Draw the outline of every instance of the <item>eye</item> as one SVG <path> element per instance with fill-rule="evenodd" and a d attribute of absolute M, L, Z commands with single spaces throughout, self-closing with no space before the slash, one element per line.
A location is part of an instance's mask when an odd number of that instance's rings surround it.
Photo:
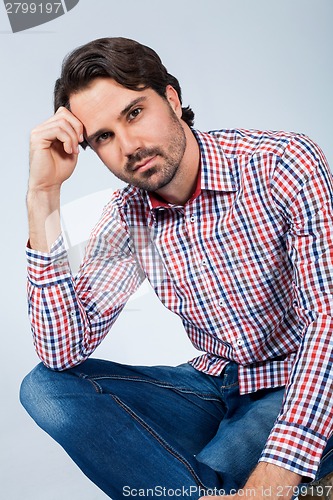
<path fill-rule="evenodd" d="M 130 121 L 134 119 L 141 113 L 142 109 L 143 108 L 136 108 L 132 110 L 128 115 L 128 120 Z"/>
<path fill-rule="evenodd" d="M 104 132 L 104 133 L 100 135 L 96 138 L 96 142 L 99 143 L 105 142 L 107 140 L 112 136 L 112 133 L 110 132 Z"/>

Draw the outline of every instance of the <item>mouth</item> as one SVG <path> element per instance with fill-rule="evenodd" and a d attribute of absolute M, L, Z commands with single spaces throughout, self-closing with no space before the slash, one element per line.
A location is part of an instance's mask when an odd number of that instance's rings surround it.
<path fill-rule="evenodd" d="M 147 170 L 152 167 L 155 162 L 157 155 L 154 155 L 154 156 L 147 158 L 146 158 L 139 163 L 135 164 L 132 170 L 134 172 L 143 172 Z"/>

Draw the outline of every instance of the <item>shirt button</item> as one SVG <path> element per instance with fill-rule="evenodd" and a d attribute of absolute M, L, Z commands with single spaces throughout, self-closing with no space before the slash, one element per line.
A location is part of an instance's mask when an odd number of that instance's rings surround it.
<path fill-rule="evenodd" d="M 59 259 L 55 261 L 55 264 L 61 266 L 64 264 L 64 260 L 60 259 Z"/>
<path fill-rule="evenodd" d="M 69 313 L 71 317 L 75 317 L 76 315 L 76 314 L 75 310 L 71 310 Z"/>
<path fill-rule="evenodd" d="M 244 345 L 244 343 L 243 339 L 239 338 L 236 340 L 236 344 L 240 347 Z"/>
<path fill-rule="evenodd" d="M 206 259 L 202 259 L 202 263 L 201 261 L 202 266 L 206 266 L 207 264 L 207 260 Z"/>
<path fill-rule="evenodd" d="M 192 223 L 196 221 L 196 218 L 193 214 L 190 218 L 190 222 L 192 222 Z"/>
<path fill-rule="evenodd" d="M 219 306 L 223 306 L 224 304 L 224 302 L 221 298 L 218 303 Z"/>

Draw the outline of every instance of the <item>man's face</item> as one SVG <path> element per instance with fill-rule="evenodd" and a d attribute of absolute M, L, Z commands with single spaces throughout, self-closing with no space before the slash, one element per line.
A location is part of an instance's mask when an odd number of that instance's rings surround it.
<path fill-rule="evenodd" d="M 89 87 L 75 94 L 70 97 L 70 106 L 72 113 L 83 123 L 86 140 L 107 167 L 120 179 L 130 184 L 144 189 L 148 191 L 157 191 L 170 184 L 177 174 L 183 158 L 186 147 L 186 139 L 181 120 L 181 108 L 176 91 L 171 87 L 166 88 L 166 100 L 149 88 L 142 91 L 136 91 L 125 88 L 111 79 L 98 78 L 91 83 Z"/>

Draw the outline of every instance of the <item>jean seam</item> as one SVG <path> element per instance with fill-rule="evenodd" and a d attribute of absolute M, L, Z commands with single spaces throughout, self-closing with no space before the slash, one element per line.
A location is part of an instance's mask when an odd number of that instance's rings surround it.
<path fill-rule="evenodd" d="M 238 381 L 231 384 L 227 385 L 222 385 L 221 384 L 220 389 L 227 389 L 235 387 L 240 383 Z"/>
<path fill-rule="evenodd" d="M 190 464 L 175 450 L 155 431 L 129 407 L 121 400 L 115 395 L 111 394 L 110 395 L 119 406 L 125 411 L 143 427 L 146 431 L 150 433 L 153 438 L 169 453 L 175 458 L 182 463 L 189 472 L 194 479 L 197 485 L 204 489 L 208 488 L 203 484 Z"/>
<path fill-rule="evenodd" d="M 191 394 L 195 395 L 200 398 L 206 400 L 211 400 L 215 401 L 220 402 L 220 398 L 212 393 L 201 393 L 189 388 L 183 387 L 177 387 L 171 384 L 159 381 L 155 379 L 148 379 L 136 377 L 127 376 L 111 375 L 89 375 L 81 374 L 81 377 L 91 381 L 95 388 L 98 388 L 98 392 L 103 393 L 102 387 L 98 384 L 98 380 L 108 379 L 129 381 L 134 382 L 139 382 L 151 384 L 160 387 L 173 390 L 176 392 Z"/>
<path fill-rule="evenodd" d="M 98 394 L 102 394 L 103 392 L 102 388 L 94 379 L 89 377 L 89 376 L 82 373 L 82 374 L 79 375 L 79 378 L 86 380 L 90 383 Z"/>
<path fill-rule="evenodd" d="M 329 450 L 325 455 L 324 453 L 321 459 L 322 460 L 326 459 L 328 457 L 332 454 L 333 454 L 333 449 Z"/>

